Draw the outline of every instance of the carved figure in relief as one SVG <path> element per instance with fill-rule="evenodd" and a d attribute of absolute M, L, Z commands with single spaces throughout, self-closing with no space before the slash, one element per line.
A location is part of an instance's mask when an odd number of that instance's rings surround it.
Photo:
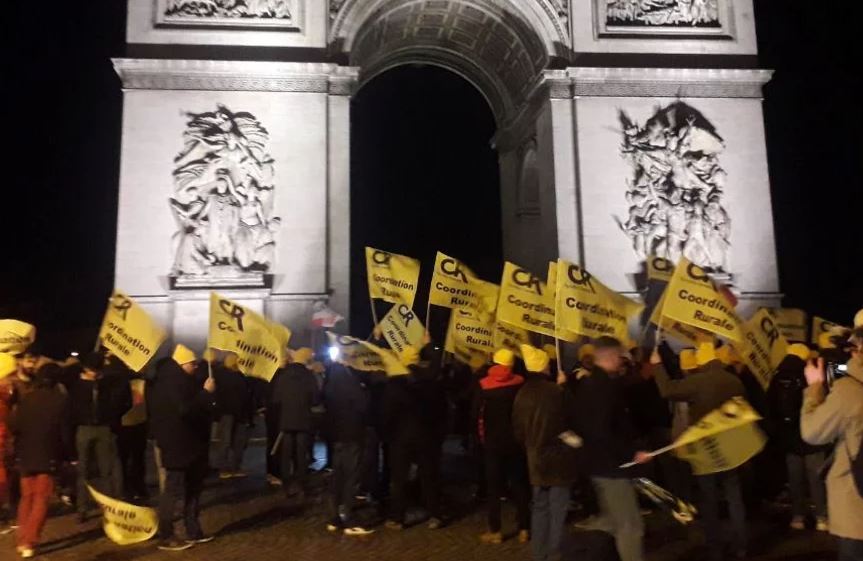
<path fill-rule="evenodd" d="M 649 27 L 668 26 L 719 27 L 721 23 L 719 17 L 719 0 L 607 0 L 606 25 L 637 27 Z"/>

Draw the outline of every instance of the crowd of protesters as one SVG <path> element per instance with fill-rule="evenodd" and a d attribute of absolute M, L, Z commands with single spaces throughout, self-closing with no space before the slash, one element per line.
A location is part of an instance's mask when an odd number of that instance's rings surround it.
<path fill-rule="evenodd" d="M 317 360 L 312 348 L 292 349 L 270 383 L 241 375 L 236 355 L 206 349 L 202 358 L 181 344 L 143 373 L 132 372 L 106 351 L 58 363 L 29 350 L 15 356 L 0 352 L 0 523 L 16 530 L 18 553 L 25 558 L 34 556 L 50 503 L 57 500 L 74 509 L 80 522 L 95 514 L 88 487 L 132 503 L 158 507 L 158 548 L 176 552 L 213 539 L 200 524 L 201 495 L 211 473 L 223 481 L 247 477 L 242 464 L 254 450 L 266 457 L 266 480 L 296 506 L 308 503 L 315 443 L 325 445 L 330 504 L 326 530 L 350 536 L 368 536 L 379 523 L 389 532 L 411 527 L 408 508 L 421 505 L 430 531 L 453 523 L 443 492 L 442 462 L 445 439 L 456 432 L 468 455 L 477 460 L 476 483 L 487 510 L 487 528 L 478 539 L 492 547 L 510 536 L 531 548 L 534 561 L 559 560 L 568 516 L 575 503 L 591 517 L 578 525 L 609 533 L 621 561 L 644 560 L 644 513 L 633 479 L 645 475 L 683 500 L 697 503 L 705 536 L 704 559 L 745 559 L 748 549 L 747 514 L 757 503 L 788 494 L 792 530 L 828 531 L 837 536 L 840 561 L 863 560 L 863 477 L 860 473 L 863 426 L 863 313 L 857 314 L 853 333 L 823 336 L 818 346 L 791 344 L 768 389 L 764 391 L 731 346 L 708 343 L 675 351 L 667 342 L 650 349 L 626 349 L 620 341 L 606 336 L 579 346 L 575 363 L 564 368 L 553 346 L 522 346 L 518 354 L 504 348 L 468 365 L 446 359 L 427 335 L 423 348 L 410 348 L 400 357 L 411 373 L 405 376 L 356 371 L 334 360 Z M 707 475 L 693 475 L 688 464 L 670 455 L 654 456 L 647 452 L 668 445 L 687 428 L 734 397 L 744 397 L 759 413 L 770 443 L 762 453 L 738 468 Z M 252 427 L 260 418 L 266 426 L 266 447 L 248 449 Z M 150 440 L 158 482 L 158 498 L 151 497 L 146 481 Z M 182 503 L 184 530 L 181 539 L 173 527 L 176 504 Z M 509 498 L 516 512 L 513 523 L 503 520 L 502 499 Z M 726 503 L 732 531 L 724 535 L 720 504 Z M 413 478 L 418 482 L 419 494 L 411 494 Z"/>

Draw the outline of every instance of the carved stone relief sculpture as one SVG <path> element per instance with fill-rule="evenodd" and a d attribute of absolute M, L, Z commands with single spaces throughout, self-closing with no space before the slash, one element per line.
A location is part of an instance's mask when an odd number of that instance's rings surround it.
<path fill-rule="evenodd" d="M 635 27 L 670 26 L 717 27 L 721 25 L 719 14 L 719 0 L 605 0 L 607 4 L 606 15 L 606 25 L 611 26 L 631 26 Z"/>
<path fill-rule="evenodd" d="M 258 18 L 291 19 L 292 13 L 290 0 L 166 0 L 164 15 L 169 17 L 173 16 L 231 18 Z"/>

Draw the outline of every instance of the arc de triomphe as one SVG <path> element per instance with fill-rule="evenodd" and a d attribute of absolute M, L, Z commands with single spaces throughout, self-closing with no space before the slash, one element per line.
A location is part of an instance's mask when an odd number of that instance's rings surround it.
<path fill-rule="evenodd" d="M 296 329 L 300 339 L 316 302 L 325 302 L 347 316 L 350 290 L 350 259 L 350 98 L 367 81 L 399 64 L 424 63 L 448 68 L 473 84 L 489 102 L 499 128 L 492 141 L 499 152 L 505 257 L 542 273 L 557 255 L 582 264 L 611 287 L 628 293 L 647 253 L 689 258 L 730 279 L 746 307 L 778 303 L 779 295 L 761 96 L 771 71 L 758 69 L 752 0 L 665 0 L 648 4 L 637 0 L 128 0 L 127 57 L 113 61 L 125 89 L 115 285 L 145 305 L 180 340 L 201 344 L 206 335 L 208 293 L 214 288 Z"/>

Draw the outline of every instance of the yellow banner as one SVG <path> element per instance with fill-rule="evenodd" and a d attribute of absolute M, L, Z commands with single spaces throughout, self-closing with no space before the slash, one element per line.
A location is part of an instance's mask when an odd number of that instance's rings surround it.
<path fill-rule="evenodd" d="M 36 328 L 32 325 L 18 320 L 10 319 L 4 319 L 0 321 L 0 352 L 15 354 L 23 353 L 35 340 L 36 334 Z"/>
<path fill-rule="evenodd" d="M 210 304 L 210 321 L 208 346 L 214 348 L 235 353 L 238 358 L 238 369 L 245 375 L 270 381 L 282 362 L 285 350 L 282 341 L 285 337 L 290 338 L 289 331 L 268 320 L 254 311 L 215 293 L 211 293 Z"/>
<path fill-rule="evenodd" d="M 683 324 L 661 315 L 662 308 L 664 303 L 665 293 L 664 291 L 653 310 L 650 320 L 653 323 L 665 334 L 688 346 L 696 347 L 702 342 L 709 342 L 713 340 L 714 336 L 710 333 L 692 326 Z"/>
<path fill-rule="evenodd" d="M 820 336 L 824 333 L 838 333 L 846 328 L 844 326 L 817 316 L 813 316 L 812 322 L 811 339 L 810 339 L 813 344 L 818 344 Z"/>
<path fill-rule="evenodd" d="M 464 341 L 464 337 L 459 336 L 456 331 L 460 321 L 480 321 L 472 318 L 470 313 L 460 310 L 453 310 L 448 327 L 445 341 L 444 350 L 454 356 L 456 360 L 465 364 L 471 364 L 474 358 L 482 358 L 484 362 L 488 357 L 490 351 L 467 345 Z"/>
<path fill-rule="evenodd" d="M 409 308 L 413 307 L 420 271 L 420 262 L 413 258 L 366 247 L 367 274 L 370 297 L 374 299 L 381 299 L 394 304 L 406 304 Z"/>
<path fill-rule="evenodd" d="M 719 336 L 738 343 L 744 340 L 742 324 L 732 305 L 718 290 L 714 283 L 704 270 L 690 262 L 683 257 L 677 266 L 666 290 L 665 299 L 661 312 L 664 317 L 714 333 Z"/>
<path fill-rule="evenodd" d="M 87 488 L 94 500 L 103 511 L 103 528 L 106 535 L 113 542 L 120 545 L 128 545 L 143 542 L 151 539 L 158 531 L 158 516 L 155 509 L 129 504 L 99 493 L 88 484 Z"/>
<path fill-rule="evenodd" d="M 159 325 L 154 322 L 147 312 L 121 291 L 115 290 L 112 295 L 99 332 L 99 337 L 103 345 L 114 354 L 133 371 L 140 372 L 156 353 L 159 347 L 166 338 L 166 333 Z"/>
<path fill-rule="evenodd" d="M 492 283 L 479 279 L 468 267 L 457 260 L 438 251 L 436 259 L 430 290 L 429 300 L 430 304 L 448 308 L 457 309 L 472 310 L 483 315 L 494 315 L 498 299 L 499 287 Z"/>
<path fill-rule="evenodd" d="M 354 337 L 338 335 L 327 331 L 327 333 L 331 346 L 339 349 L 338 362 L 359 371 L 384 372 L 390 376 L 404 375 L 409 374 L 409 370 L 399 360 L 395 353 Z"/>
<path fill-rule="evenodd" d="M 563 332 L 570 332 L 593 338 L 604 336 L 612 336 L 623 342 L 628 342 L 628 320 L 639 313 L 643 309 L 643 305 L 612 290 L 601 283 L 588 272 L 580 267 L 564 260 L 559 260 L 558 265 L 556 301 L 558 336 Z"/>
<path fill-rule="evenodd" d="M 379 327 L 384 338 L 400 358 L 407 347 L 421 348 L 425 331 L 425 327 L 410 307 L 404 304 L 397 304 L 392 307 L 382 320 Z"/>
<path fill-rule="evenodd" d="M 806 312 L 802 309 L 782 308 L 770 308 L 768 310 L 775 320 L 776 326 L 779 331 L 786 340 L 790 342 L 806 342 L 806 338 L 808 325 Z"/>
<path fill-rule="evenodd" d="M 504 266 L 497 312 L 497 320 L 530 331 L 553 337 L 555 333 L 554 291 L 547 288 L 546 283 L 532 273 L 510 262 L 506 262 Z"/>
<path fill-rule="evenodd" d="M 655 280 L 667 283 L 671 280 L 675 267 L 674 263 L 667 259 L 655 256 L 651 256 L 646 260 L 648 280 Z"/>
<path fill-rule="evenodd" d="M 755 422 L 762 419 L 742 397 L 737 397 L 730 400 L 714 411 L 706 415 L 695 425 L 686 430 L 674 443 L 674 454 L 692 464 L 694 475 L 703 475 L 727 471 L 740 466 L 762 450 L 766 442 L 766 438 Z"/>
<path fill-rule="evenodd" d="M 766 391 L 780 363 L 787 354 L 788 343 L 781 334 L 774 319 L 768 310 L 762 308 L 743 325 L 745 340 L 742 346 L 741 358 Z"/>
<path fill-rule="evenodd" d="M 521 356 L 521 345 L 527 344 L 531 344 L 529 332 L 520 328 L 499 321 L 495 323 L 494 330 L 493 341 L 495 350 L 504 348 L 508 349 L 518 356 Z"/>
<path fill-rule="evenodd" d="M 456 344 L 471 349 L 487 352 L 491 352 L 495 350 L 494 339 L 494 321 L 486 321 L 477 318 L 474 314 L 460 310 L 453 310 L 448 333 L 448 338 L 451 337 Z"/>

